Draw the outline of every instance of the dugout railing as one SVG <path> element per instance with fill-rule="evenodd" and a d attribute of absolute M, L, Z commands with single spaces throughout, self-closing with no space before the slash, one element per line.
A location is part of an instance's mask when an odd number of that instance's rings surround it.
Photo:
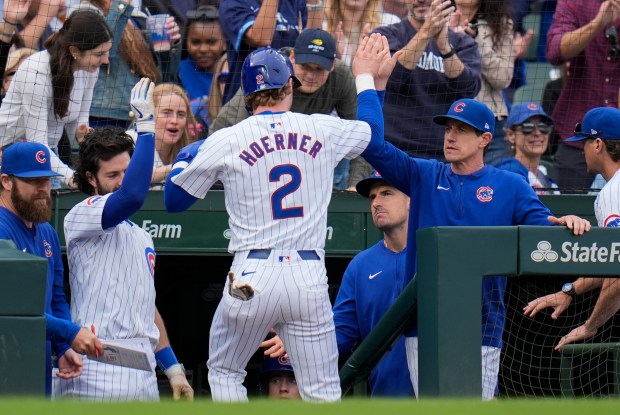
<path fill-rule="evenodd" d="M 542 277 L 564 276 L 617 277 L 620 273 L 620 234 L 617 230 L 596 228 L 581 236 L 575 236 L 565 228 L 549 227 L 519 226 L 515 227 L 440 227 L 421 230 L 417 233 L 418 255 L 418 272 L 416 278 L 408 285 L 392 307 L 344 365 L 340 372 L 343 394 L 351 390 L 364 392 L 364 388 L 357 387 L 402 331 L 417 306 L 419 345 L 419 397 L 481 397 L 481 358 L 480 353 L 481 323 L 480 291 L 483 276 L 504 275 L 511 277 L 537 276 Z M 563 365 L 565 396 L 573 396 L 570 386 L 570 364 L 567 356 L 585 347 L 592 350 L 592 346 L 574 345 L 566 349 L 566 361 Z M 617 348 L 617 343 L 604 348 Z"/>

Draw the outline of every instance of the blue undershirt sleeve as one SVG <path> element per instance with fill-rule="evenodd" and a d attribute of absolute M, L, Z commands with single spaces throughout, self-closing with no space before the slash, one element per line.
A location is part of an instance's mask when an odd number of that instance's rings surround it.
<path fill-rule="evenodd" d="M 148 194 L 153 170 L 155 147 L 155 139 L 153 133 L 138 133 L 134 152 L 122 182 L 121 187 L 112 194 L 107 201 L 103 210 L 102 217 L 102 228 L 107 229 L 112 228 L 127 219 L 141 208 Z"/>
<path fill-rule="evenodd" d="M 164 199 L 166 210 L 169 212 L 181 212 L 192 206 L 198 199 L 187 192 L 182 188 L 174 183 L 173 183 L 171 179 L 182 172 L 183 168 L 177 168 L 172 170 L 168 176 L 164 189 Z"/>

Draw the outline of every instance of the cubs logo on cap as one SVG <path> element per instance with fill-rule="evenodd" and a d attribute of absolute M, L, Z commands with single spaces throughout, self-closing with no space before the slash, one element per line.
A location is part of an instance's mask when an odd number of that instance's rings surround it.
<path fill-rule="evenodd" d="M 34 142 L 17 142 L 7 147 L 3 152 L 3 158 L 2 167 L 0 173 L 22 178 L 28 178 L 51 177 L 60 176 L 60 174 L 51 169 L 49 148 L 44 145 Z"/>
<path fill-rule="evenodd" d="M 509 128 L 513 127 L 513 126 L 522 124 L 530 118 L 537 116 L 542 118 L 549 123 L 553 124 L 553 120 L 544 110 L 541 106 L 535 103 L 531 102 L 527 102 L 512 106 L 508 118 L 506 122 L 506 127 Z"/>
<path fill-rule="evenodd" d="M 436 124 L 445 125 L 447 121 L 451 119 L 460 121 L 480 131 L 485 132 L 494 133 L 495 123 L 495 115 L 484 103 L 471 99 L 466 98 L 454 102 L 446 115 L 439 115 L 434 117 L 433 120 Z"/>

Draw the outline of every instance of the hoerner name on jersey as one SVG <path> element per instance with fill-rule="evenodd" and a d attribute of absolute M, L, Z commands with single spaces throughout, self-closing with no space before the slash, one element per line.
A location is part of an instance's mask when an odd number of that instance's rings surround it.
<path fill-rule="evenodd" d="M 266 155 L 275 151 L 290 150 L 294 150 L 303 152 L 315 159 L 324 145 L 319 141 L 305 134 L 300 137 L 298 133 L 294 132 L 289 132 L 288 134 L 276 133 L 271 135 L 267 135 L 251 143 L 246 150 L 243 150 L 238 156 L 250 166 L 252 166 L 261 158 Z"/>

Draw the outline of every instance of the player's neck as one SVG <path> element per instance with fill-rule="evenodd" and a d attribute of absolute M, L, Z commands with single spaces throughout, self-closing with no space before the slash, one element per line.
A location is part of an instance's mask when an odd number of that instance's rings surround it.
<path fill-rule="evenodd" d="M 614 162 L 610 160 L 608 163 L 605 163 L 604 167 L 602 172 L 600 172 L 606 181 L 609 182 L 617 173 L 619 169 L 620 171 L 620 162 Z"/>
<path fill-rule="evenodd" d="M 384 232 L 384 246 L 388 249 L 393 252 L 398 253 L 402 251 L 406 248 L 407 232 L 407 226 L 405 223 L 405 227 L 401 229 L 395 229 L 388 232 Z"/>
<path fill-rule="evenodd" d="M 270 112 L 275 113 L 282 112 L 286 112 L 290 110 L 290 103 L 289 103 L 285 101 L 282 101 L 278 103 L 273 105 L 267 106 L 258 106 L 254 109 L 253 114 L 256 115 L 260 114 L 264 112 Z"/>

